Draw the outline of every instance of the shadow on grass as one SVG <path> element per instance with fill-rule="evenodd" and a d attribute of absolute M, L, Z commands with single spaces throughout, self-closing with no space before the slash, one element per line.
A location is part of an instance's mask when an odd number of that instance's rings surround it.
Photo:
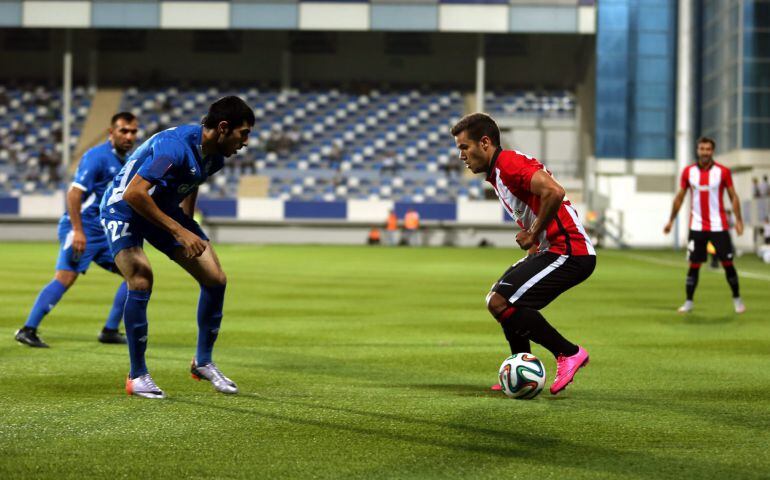
<path fill-rule="evenodd" d="M 721 325 L 735 322 L 737 319 L 736 315 L 715 316 L 694 314 L 690 313 L 682 316 L 681 319 L 681 323 L 687 324 L 700 325 Z M 672 322 L 675 323 L 680 323 L 680 322 Z"/>
<path fill-rule="evenodd" d="M 509 444 L 518 442 L 509 432 L 478 428 L 460 424 L 451 424 L 396 415 L 295 401 L 286 398 L 272 399 L 253 394 L 241 394 L 241 397 L 249 397 L 256 401 L 269 404 L 282 405 L 293 405 L 306 410 L 311 409 L 367 417 L 371 419 L 395 421 L 415 425 L 420 424 L 461 430 L 494 437 L 496 442 L 507 441 L 508 445 L 497 445 L 490 447 L 473 443 L 460 443 L 443 439 L 439 436 L 435 437 L 413 433 L 400 433 L 364 425 L 360 422 L 324 420 L 311 418 L 300 418 L 275 412 L 258 411 L 248 408 L 235 406 L 215 405 L 210 403 L 180 398 L 169 398 L 168 401 L 187 404 L 212 409 L 299 425 L 379 437 L 394 441 L 413 443 L 505 457 L 527 455 L 526 448 L 535 444 L 542 448 L 552 448 L 560 444 L 558 440 L 541 438 L 533 442 L 531 438 L 519 447 Z"/>
<path fill-rule="evenodd" d="M 753 389 L 747 388 L 742 391 L 737 389 L 730 389 L 730 395 L 725 395 L 725 390 L 715 389 L 703 389 L 678 392 L 679 402 L 671 398 L 671 390 L 647 390 L 644 397 L 637 392 L 626 394 L 620 392 L 594 391 L 582 391 L 579 400 L 593 405 L 597 408 L 608 411 L 615 411 L 624 413 L 639 412 L 643 409 L 648 411 L 672 413 L 729 428 L 742 428 L 766 434 L 770 426 L 770 413 L 758 404 L 755 409 L 747 409 L 744 404 L 752 399 L 766 399 L 770 394 L 770 389 Z"/>
<path fill-rule="evenodd" d="M 686 454 L 679 458 L 666 457 L 646 452 L 633 452 L 593 445 L 588 440 L 579 443 L 536 434 L 529 425 L 513 421 L 504 423 L 511 426 L 512 430 L 502 430 L 450 421 L 443 421 L 308 402 L 284 398 L 273 399 L 255 394 L 243 393 L 241 397 L 251 398 L 258 405 L 275 405 L 275 411 L 259 411 L 255 409 L 229 405 L 218 405 L 207 402 L 181 398 L 170 398 L 168 401 L 307 427 L 312 427 L 380 438 L 385 440 L 447 449 L 464 453 L 487 455 L 501 459 L 525 459 L 551 468 L 558 467 L 583 470 L 590 473 L 628 475 L 632 473 L 643 478 L 679 478 L 683 476 L 695 478 L 719 478 L 739 476 L 743 478 L 763 478 L 760 474 L 751 469 L 736 470 L 736 466 L 710 461 L 693 462 Z M 279 413 L 279 409 L 288 405 L 297 407 L 304 412 L 314 410 L 327 413 L 329 418 L 305 418 Z M 388 429 L 365 424 L 370 420 L 389 422 Z M 404 432 L 395 432 L 392 426 L 394 422 L 404 424 Z M 359 418 L 340 419 L 339 413 Z M 468 438 L 451 439 L 458 434 Z M 450 430 L 442 432 L 429 429 Z"/>
<path fill-rule="evenodd" d="M 670 314 L 660 319 L 659 322 L 666 325 L 691 324 L 700 325 L 719 325 L 736 322 L 737 318 L 737 314 L 713 315 L 694 313 L 682 314 L 675 311 L 669 304 L 663 305 L 656 305 L 646 304 L 645 309 L 650 312 L 661 313 L 665 313 Z"/>
<path fill-rule="evenodd" d="M 738 318 L 737 314 L 713 315 L 694 313 L 682 314 L 671 311 L 670 307 L 649 307 L 648 310 L 664 311 L 671 314 L 658 320 L 659 323 L 670 326 L 677 325 L 722 325 L 736 322 Z"/>
<path fill-rule="evenodd" d="M 504 400 L 505 396 L 502 392 L 496 392 L 491 390 L 491 385 L 487 386 L 483 386 L 478 384 L 423 384 L 413 383 L 411 384 L 397 384 L 393 387 L 440 392 L 446 394 L 454 394 L 458 396 L 473 397 L 499 397 Z"/>

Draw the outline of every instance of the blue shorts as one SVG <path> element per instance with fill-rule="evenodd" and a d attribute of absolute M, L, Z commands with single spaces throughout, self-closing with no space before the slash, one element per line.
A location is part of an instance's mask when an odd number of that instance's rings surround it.
<path fill-rule="evenodd" d="M 97 263 L 101 267 L 111 272 L 118 272 L 113 260 L 108 243 L 103 231 L 92 228 L 84 228 L 86 236 L 86 249 L 80 256 L 74 255 L 72 248 L 72 243 L 74 234 L 70 222 L 60 222 L 58 230 L 58 235 L 60 243 L 60 250 L 56 266 L 56 270 L 62 270 L 73 271 L 81 274 L 86 272 L 92 262 Z"/>
<path fill-rule="evenodd" d="M 107 242 L 113 258 L 123 249 L 142 246 L 145 239 L 157 249 L 172 259 L 174 251 L 181 246 L 171 234 L 153 224 L 135 212 L 130 220 L 115 218 L 109 213 L 102 211 L 102 224 L 105 229 Z M 209 240 L 197 222 L 185 214 L 182 209 L 170 213 L 164 212 L 188 230 L 194 233 L 205 242 Z"/>

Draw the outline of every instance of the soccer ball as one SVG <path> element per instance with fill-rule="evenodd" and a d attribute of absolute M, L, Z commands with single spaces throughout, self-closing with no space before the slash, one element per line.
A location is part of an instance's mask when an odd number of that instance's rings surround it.
<path fill-rule="evenodd" d="M 546 381 L 546 372 L 543 363 L 535 356 L 529 353 L 518 353 L 506 358 L 499 370 L 499 381 L 505 394 L 509 397 L 519 399 L 531 399 L 535 397 L 540 393 L 544 386 Z"/>

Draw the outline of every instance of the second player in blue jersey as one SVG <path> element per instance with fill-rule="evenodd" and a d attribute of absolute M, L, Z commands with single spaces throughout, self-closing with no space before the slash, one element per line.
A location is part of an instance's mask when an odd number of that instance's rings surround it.
<path fill-rule="evenodd" d="M 201 125 L 175 127 L 158 133 L 147 141 L 133 154 L 105 192 L 101 204 L 101 219 L 116 264 L 126 279 L 129 287 L 124 314 L 130 361 L 130 370 L 126 383 L 127 393 L 146 398 L 164 398 L 166 394 L 153 382 L 144 359 L 148 336 L 147 307 L 153 286 L 153 273 L 143 247 L 144 239 L 160 250 L 194 277 L 200 285 L 198 309 L 198 343 L 190 370 L 194 378 L 210 381 L 216 390 L 223 393 L 237 393 L 237 386 L 219 370 L 212 360 L 212 352 L 221 324 L 226 278 L 215 252 L 201 228 L 193 218 L 198 187 L 211 175 L 223 167 L 224 159 L 234 154 L 245 145 L 255 120 L 253 111 L 239 97 L 225 97 L 212 104 Z"/>
<path fill-rule="evenodd" d="M 31 310 L 24 327 L 16 332 L 16 341 L 34 347 L 48 347 L 38 335 L 37 328 L 44 318 L 74 283 L 78 276 L 85 273 L 92 262 L 110 271 L 117 273 L 99 217 L 99 203 L 103 193 L 122 167 L 126 157 L 135 144 L 138 126 L 135 116 L 129 112 L 121 112 L 112 117 L 108 140 L 86 152 L 80 161 L 72 183 L 67 193 L 67 211 L 60 220 L 58 230 L 60 248 L 54 279 L 42 289 Z M 125 343 L 125 339 L 118 331 L 126 296 L 125 282 L 120 285 L 115 295 L 113 305 L 103 329 L 97 338 L 104 343 Z"/>

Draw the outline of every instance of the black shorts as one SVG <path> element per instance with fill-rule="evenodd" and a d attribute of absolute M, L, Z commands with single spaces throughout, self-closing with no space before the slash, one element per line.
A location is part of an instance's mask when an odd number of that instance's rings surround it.
<path fill-rule="evenodd" d="M 711 241 L 716 251 L 716 254 L 720 261 L 732 261 L 734 255 L 732 242 L 728 231 L 711 232 L 707 231 L 696 231 L 690 230 L 688 241 L 688 260 L 692 263 L 704 263 L 707 259 L 707 242 Z"/>
<path fill-rule="evenodd" d="M 596 265 L 596 256 L 592 255 L 578 256 L 561 255 L 550 252 L 543 252 L 526 258 L 511 266 L 493 286 L 491 291 L 502 295 L 511 305 L 536 309 L 542 309 L 566 290 L 582 282 L 592 274 Z"/>

